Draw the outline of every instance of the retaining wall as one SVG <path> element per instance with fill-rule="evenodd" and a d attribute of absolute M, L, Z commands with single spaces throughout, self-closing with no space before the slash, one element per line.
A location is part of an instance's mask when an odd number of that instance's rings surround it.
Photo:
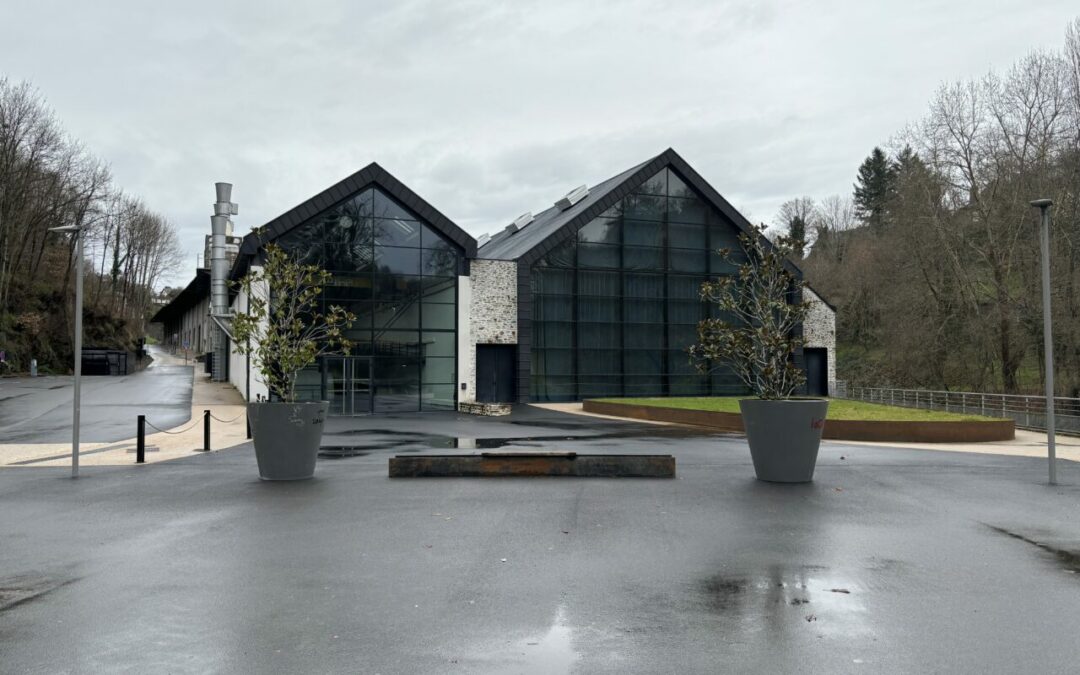
<path fill-rule="evenodd" d="M 937 443 L 986 442 L 1015 439 L 1014 421 L 1009 420 L 965 421 L 862 421 L 826 419 L 823 434 L 824 439 L 881 442 L 914 442 Z M 740 432 L 744 431 L 741 414 L 709 411 L 691 410 L 632 404 L 592 401 L 583 401 L 583 410 L 592 413 L 654 421 L 710 427 L 725 431 Z"/>

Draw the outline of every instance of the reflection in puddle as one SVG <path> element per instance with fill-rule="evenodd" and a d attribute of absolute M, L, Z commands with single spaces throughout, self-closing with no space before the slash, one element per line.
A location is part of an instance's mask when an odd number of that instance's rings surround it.
<path fill-rule="evenodd" d="M 554 673 L 561 673 L 568 672 L 580 656 L 573 649 L 571 638 L 571 628 L 566 624 L 564 608 L 560 606 L 557 611 L 555 619 L 549 631 L 538 640 L 526 640 L 522 648 L 526 656 L 523 670 L 517 672 Z"/>
<path fill-rule="evenodd" d="M 998 533 L 1029 544 L 1040 549 L 1054 558 L 1062 567 L 1065 570 L 1073 573 L 1080 572 L 1080 552 L 1063 549 L 1055 547 L 1001 527 L 989 525 L 990 529 Z"/>
<path fill-rule="evenodd" d="M 621 430 L 616 432 L 581 435 L 552 435 L 513 437 L 493 437 L 481 438 L 457 437 L 379 429 L 373 430 L 354 429 L 329 432 L 324 435 L 329 444 L 320 448 L 320 456 L 337 458 L 366 455 L 370 451 L 393 451 L 406 452 L 429 448 L 436 449 L 488 450 L 510 447 L 533 448 L 547 448 L 553 443 L 572 441 L 592 443 L 597 446 L 611 446 L 621 439 L 647 439 L 659 444 L 680 439 L 717 435 L 712 432 L 693 429 L 650 429 Z M 364 442 L 353 442 L 349 437 L 364 435 Z"/>
<path fill-rule="evenodd" d="M 370 450 L 364 448 L 364 446 L 338 445 L 320 446 L 318 453 L 319 458 L 335 459 L 339 459 L 348 457 L 363 456 L 370 454 Z"/>
<path fill-rule="evenodd" d="M 534 674 L 550 674 L 569 673 L 581 657 L 573 648 L 571 627 L 567 624 L 564 607 L 560 606 L 557 610 L 552 625 L 544 635 L 516 641 L 511 646 L 491 652 L 483 661 L 498 662 L 498 672 Z"/>
<path fill-rule="evenodd" d="M 716 576 L 705 580 L 702 585 L 705 606 L 712 612 L 724 618 L 735 620 L 740 628 L 748 633 L 760 632 L 783 633 L 798 625 L 812 624 L 815 633 L 850 636 L 870 632 L 863 600 L 865 586 L 849 578 L 834 575 L 826 567 L 808 566 L 792 570 L 774 566 L 764 574 L 744 577 Z"/>

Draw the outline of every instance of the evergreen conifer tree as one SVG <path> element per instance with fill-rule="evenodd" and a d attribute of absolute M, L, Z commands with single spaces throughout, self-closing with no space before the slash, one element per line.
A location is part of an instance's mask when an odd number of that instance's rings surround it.
<path fill-rule="evenodd" d="M 857 182 L 854 187 L 854 198 L 857 214 L 864 224 L 868 225 L 873 229 L 879 229 L 887 222 L 888 203 L 892 195 L 895 179 L 894 168 L 881 147 L 876 147 L 861 165 L 858 171 Z"/>
<path fill-rule="evenodd" d="M 802 259 L 804 255 L 806 242 L 807 223 L 801 215 L 796 215 L 789 221 L 787 235 L 792 241 L 792 252 L 798 259 Z"/>
<path fill-rule="evenodd" d="M 777 225 L 792 241 L 792 253 L 799 259 L 803 258 L 808 242 L 807 236 L 813 220 L 816 209 L 814 200 L 808 196 L 785 201 L 781 206 L 777 215 Z"/>

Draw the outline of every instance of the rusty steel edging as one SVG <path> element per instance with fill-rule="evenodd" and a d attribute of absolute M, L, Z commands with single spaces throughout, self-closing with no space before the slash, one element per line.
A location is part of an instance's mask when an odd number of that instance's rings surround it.
<path fill-rule="evenodd" d="M 485 453 L 478 455 L 416 455 L 391 457 L 389 461 L 389 478 L 423 477 L 535 477 L 542 476 L 565 477 L 639 478 L 675 478 L 675 458 L 670 455 L 585 455 L 574 453 Z"/>

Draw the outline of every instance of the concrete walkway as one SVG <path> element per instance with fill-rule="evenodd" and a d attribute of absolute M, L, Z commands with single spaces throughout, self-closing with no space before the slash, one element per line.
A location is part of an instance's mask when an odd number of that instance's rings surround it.
<path fill-rule="evenodd" d="M 196 366 L 192 375 L 190 411 L 187 419 L 178 424 L 171 424 L 160 430 L 153 428 L 154 416 L 152 411 L 147 412 L 146 463 L 155 463 L 202 453 L 203 445 L 203 414 L 206 409 L 211 411 L 211 450 L 221 450 L 247 442 L 245 409 L 242 397 L 230 384 L 209 382 L 209 377 Z M 71 466 L 71 442 L 19 443 L 0 443 L 0 466 L 47 467 Z M 138 414 L 138 401 L 132 403 L 131 437 L 116 442 L 94 442 L 80 443 L 80 466 L 110 466 L 134 464 L 136 444 L 134 415 Z M 185 361 L 160 350 L 151 350 L 155 361 L 149 368 L 184 366 Z"/>
<path fill-rule="evenodd" d="M 844 441 L 832 440 L 828 442 L 840 445 L 856 445 L 864 447 L 901 448 L 970 453 L 979 453 L 1020 457 L 1047 457 L 1047 437 L 1045 433 L 1017 429 L 1013 440 L 1007 441 L 976 443 L 909 443 Z M 1059 459 L 1080 462 L 1080 437 L 1057 435 L 1056 440 L 1056 454 Z M 584 412 L 580 401 L 571 403 L 533 404 L 545 409 L 610 420 L 625 419 L 617 417 Z M 672 425 L 666 422 L 653 422 L 635 419 L 634 422 L 647 424 Z"/>

